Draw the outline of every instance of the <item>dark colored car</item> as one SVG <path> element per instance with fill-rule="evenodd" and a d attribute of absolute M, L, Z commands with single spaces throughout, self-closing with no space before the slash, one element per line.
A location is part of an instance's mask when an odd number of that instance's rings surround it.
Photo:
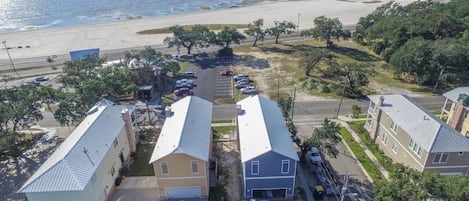
<path fill-rule="evenodd" d="M 233 71 L 229 70 L 224 71 L 220 72 L 220 75 L 223 76 L 233 76 L 234 75 Z"/>
<path fill-rule="evenodd" d="M 185 72 L 181 74 L 181 77 L 184 78 L 196 78 L 196 76 L 194 72 L 187 71 L 189 72 Z"/>
<path fill-rule="evenodd" d="M 192 95 L 192 91 L 188 88 L 181 88 L 179 89 L 178 89 L 174 91 L 174 95 L 178 96 L 179 97 L 183 97 L 188 95 Z"/>

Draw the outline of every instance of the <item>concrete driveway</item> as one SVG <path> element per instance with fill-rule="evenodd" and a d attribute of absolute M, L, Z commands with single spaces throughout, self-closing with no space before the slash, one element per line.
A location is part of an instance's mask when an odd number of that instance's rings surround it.
<path fill-rule="evenodd" d="M 114 192 L 111 195 L 109 200 L 112 201 L 158 201 L 158 192 L 157 188 L 156 177 L 152 176 L 145 177 L 126 177 L 122 182 L 120 186 L 116 188 Z"/>

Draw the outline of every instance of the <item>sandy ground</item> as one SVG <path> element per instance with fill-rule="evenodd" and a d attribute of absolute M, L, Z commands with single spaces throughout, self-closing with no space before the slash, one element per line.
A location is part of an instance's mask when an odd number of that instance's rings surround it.
<path fill-rule="evenodd" d="M 70 51 L 89 48 L 98 48 L 106 50 L 162 44 L 163 39 L 168 35 L 139 35 L 135 33 L 144 30 L 171 26 L 177 24 L 181 24 L 248 23 L 259 18 L 263 18 L 265 22 L 265 27 L 272 26 L 273 21 L 289 20 L 295 23 L 299 21 L 300 29 L 312 28 L 314 17 L 324 15 L 331 17 L 338 17 L 344 25 L 351 25 L 356 23 L 360 17 L 364 16 L 371 12 L 377 7 L 391 0 L 383 0 L 377 3 L 363 3 L 367 0 L 342 1 L 332 0 L 299 0 L 297 1 L 280 1 L 260 3 L 245 7 L 185 14 L 132 20 L 97 24 L 70 26 L 66 27 L 5 33 L 0 34 L 0 40 L 6 40 L 9 47 L 16 47 L 20 46 L 24 48 L 11 48 L 10 53 L 13 58 L 23 58 L 40 57 L 61 54 L 66 54 Z M 406 5 L 414 0 L 395 0 Z M 6 59 L 8 54 L 0 53 L 0 59 Z"/>

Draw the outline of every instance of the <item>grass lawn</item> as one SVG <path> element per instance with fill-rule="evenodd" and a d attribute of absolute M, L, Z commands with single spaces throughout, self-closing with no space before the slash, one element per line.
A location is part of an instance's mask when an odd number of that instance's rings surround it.
<path fill-rule="evenodd" d="M 373 142 L 369 136 L 369 134 L 364 128 L 365 121 L 357 121 L 355 122 L 350 122 L 349 124 L 352 129 L 356 132 L 361 140 L 373 154 L 378 160 L 381 165 L 384 168 L 389 171 L 392 171 L 393 165 L 392 159 L 391 159 L 384 154 L 378 146 L 374 143 Z"/>
<path fill-rule="evenodd" d="M 215 104 L 234 104 L 236 103 L 233 98 L 219 98 L 214 100 Z"/>
<path fill-rule="evenodd" d="M 210 30 L 221 30 L 225 27 L 229 27 L 239 29 L 249 28 L 247 24 L 206 24 L 203 26 L 207 26 Z M 165 28 L 161 28 L 146 30 L 138 32 L 136 33 L 139 34 L 165 34 L 172 33 L 169 29 L 169 27 L 163 27 Z M 183 25 L 183 28 L 187 30 L 191 29 L 194 25 Z"/>
<path fill-rule="evenodd" d="M 230 134 L 234 132 L 235 128 L 235 126 L 215 126 L 217 127 L 212 127 L 214 131 L 214 133 L 217 139 L 218 138 L 224 138 L 222 137 L 226 134 Z"/>
<path fill-rule="evenodd" d="M 360 146 L 353 138 L 349 132 L 344 128 L 341 128 L 340 133 L 345 142 L 346 142 L 360 162 L 364 168 L 368 173 L 373 180 L 377 181 L 383 178 L 378 168 L 365 153 L 363 149 Z"/>
<path fill-rule="evenodd" d="M 140 151 L 137 153 L 132 166 L 130 169 L 128 176 L 154 176 L 154 173 L 153 166 L 149 164 L 149 161 L 154 148 L 154 145 L 148 144 L 143 144 L 145 145 L 140 145 Z"/>
<path fill-rule="evenodd" d="M 330 66 L 325 62 L 319 62 L 313 69 L 310 76 L 305 76 L 303 58 L 304 53 L 311 50 L 323 50 L 335 57 L 335 62 L 339 64 L 353 63 L 364 64 L 377 73 L 369 77 L 370 82 L 377 82 L 376 87 L 368 87 L 363 90 L 364 95 L 381 91 L 383 87 L 396 87 L 414 91 L 422 91 L 421 87 L 415 84 L 410 84 L 402 82 L 401 80 L 395 79 L 390 65 L 385 63 L 380 56 L 375 54 L 372 50 L 355 42 L 347 40 L 333 41 L 338 46 L 334 48 L 325 48 L 325 42 L 318 40 L 307 40 L 303 41 L 286 42 L 279 44 L 274 44 L 262 45 L 258 47 L 242 47 L 233 49 L 237 55 L 245 55 L 252 56 L 258 59 L 263 59 L 268 61 L 270 67 L 263 69 L 256 69 L 256 67 L 242 66 L 237 66 L 235 71 L 248 73 L 254 80 L 263 80 L 263 86 L 269 86 L 261 89 L 272 98 L 276 97 L 277 91 L 276 87 L 269 87 L 272 86 L 277 86 L 277 82 L 280 82 L 280 94 L 290 92 L 294 84 L 296 85 L 303 91 L 313 95 L 325 97 L 336 98 L 340 96 L 342 89 L 342 85 L 338 83 L 337 78 L 323 78 L 324 73 Z M 280 81 L 276 78 L 278 73 L 280 74 Z M 236 95 L 237 101 L 239 95 Z"/>
<path fill-rule="evenodd" d="M 226 120 L 215 120 L 211 122 L 213 123 L 231 123 L 234 121 L 230 119 Z"/>

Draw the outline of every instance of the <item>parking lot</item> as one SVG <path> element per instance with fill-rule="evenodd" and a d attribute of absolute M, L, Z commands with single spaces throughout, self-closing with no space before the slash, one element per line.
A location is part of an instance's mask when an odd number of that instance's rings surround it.
<path fill-rule="evenodd" d="M 232 80 L 230 76 L 221 76 L 220 72 L 231 69 L 230 62 L 216 59 L 206 56 L 203 57 L 196 57 L 194 60 L 195 65 L 186 69 L 185 72 L 195 72 L 196 78 L 193 79 L 195 86 L 193 90 L 194 95 L 213 102 L 219 98 L 232 98 Z"/>

